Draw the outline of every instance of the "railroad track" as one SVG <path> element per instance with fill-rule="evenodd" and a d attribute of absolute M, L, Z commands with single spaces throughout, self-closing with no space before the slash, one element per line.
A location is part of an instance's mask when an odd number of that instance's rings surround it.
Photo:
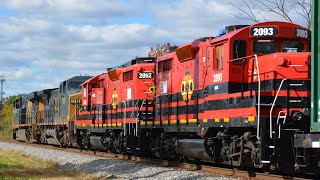
<path fill-rule="evenodd" d="M 66 148 L 49 145 L 43 144 L 36 144 L 29 142 L 22 142 L 14 140 L 0 140 L 0 141 L 9 143 L 22 144 L 31 146 L 51 149 L 63 151 L 89 155 L 106 158 L 121 160 L 125 160 L 139 163 L 152 164 L 157 166 L 168 167 L 172 167 L 179 168 L 187 170 L 204 172 L 213 175 L 217 175 L 222 176 L 233 177 L 241 179 L 252 180 L 278 180 L 289 179 L 298 180 L 307 179 L 311 179 L 314 177 L 307 177 L 303 178 L 299 177 L 292 177 L 280 175 L 276 175 L 267 173 L 263 173 L 254 171 L 248 171 L 240 170 L 232 168 L 226 168 L 210 166 L 201 164 L 189 163 L 183 163 L 174 161 L 154 159 L 136 156 L 129 155 L 117 154 L 106 152 L 87 150 L 72 148 Z"/>

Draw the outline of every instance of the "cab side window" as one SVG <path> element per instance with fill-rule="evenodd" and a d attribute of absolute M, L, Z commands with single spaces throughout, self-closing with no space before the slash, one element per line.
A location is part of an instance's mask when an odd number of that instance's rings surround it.
<path fill-rule="evenodd" d="M 238 59 L 244 57 L 246 57 L 247 44 L 245 40 L 237 40 L 233 41 L 233 59 Z M 233 61 L 233 64 L 240 64 L 243 62 L 241 61 Z"/>
<path fill-rule="evenodd" d="M 224 49 L 223 45 L 219 45 L 215 47 L 215 51 L 214 64 L 214 68 L 215 70 L 219 70 L 223 69 L 223 61 L 224 53 Z"/>

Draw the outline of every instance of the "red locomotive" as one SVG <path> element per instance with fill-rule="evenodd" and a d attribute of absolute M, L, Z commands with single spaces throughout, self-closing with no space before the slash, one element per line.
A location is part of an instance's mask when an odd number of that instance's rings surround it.
<path fill-rule="evenodd" d="M 294 24 L 279 22 L 267 22 L 248 26 L 231 26 L 226 28 L 226 34 L 216 38 L 203 38 L 180 46 L 173 52 L 157 59 L 157 73 L 156 116 L 156 124 L 162 124 L 165 152 L 175 158 L 177 152 L 182 156 L 195 159 L 202 159 L 236 165 L 261 167 L 271 164 L 272 168 L 285 169 L 293 172 L 295 161 L 296 152 L 291 151 L 293 134 L 298 131 L 309 131 L 308 113 L 310 106 L 309 100 L 310 96 L 309 64 L 311 59 L 309 51 L 310 31 Z M 174 151 L 171 147 L 175 147 Z"/>
<path fill-rule="evenodd" d="M 184 44 L 157 58 L 136 58 L 129 62 L 85 81 L 82 85 L 81 109 L 76 115 L 76 128 L 74 136 L 78 147 L 112 151 L 120 153 L 128 153 L 172 159 L 192 159 L 244 167 L 265 167 L 285 173 L 304 172 L 311 171 L 319 173 L 320 155 L 304 154 L 304 149 L 295 145 L 294 135 L 301 132 L 310 133 L 310 66 L 310 31 L 300 26 L 284 22 L 266 22 L 249 26 L 245 25 L 228 26 L 218 37 L 206 37 Z"/>
<path fill-rule="evenodd" d="M 155 58 L 136 58 L 118 68 L 110 68 L 107 73 L 99 75 L 88 80 L 82 84 L 82 90 L 83 94 L 82 99 L 82 110 L 77 117 L 76 125 L 78 125 L 77 136 L 79 145 L 86 148 L 91 147 L 98 149 L 103 149 L 116 150 L 120 153 L 126 145 L 127 141 L 131 143 L 133 140 L 129 141 L 125 138 L 128 134 L 136 138 L 138 131 L 138 125 L 140 120 L 146 120 L 153 119 L 153 103 L 155 79 L 154 72 Z"/>

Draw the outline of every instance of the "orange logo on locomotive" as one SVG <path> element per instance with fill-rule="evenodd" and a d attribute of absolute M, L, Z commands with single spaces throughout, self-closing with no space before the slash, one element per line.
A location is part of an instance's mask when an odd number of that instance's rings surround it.
<path fill-rule="evenodd" d="M 188 103 L 189 100 L 191 100 L 194 88 L 194 83 L 192 77 L 190 73 L 191 72 L 187 70 L 185 73 L 185 74 L 182 81 L 181 88 L 181 92 L 183 99 L 186 102 L 184 103 Z"/>
<path fill-rule="evenodd" d="M 113 90 L 112 99 L 112 106 L 113 110 L 116 110 L 119 97 L 118 99 L 118 93 L 116 89 Z"/>

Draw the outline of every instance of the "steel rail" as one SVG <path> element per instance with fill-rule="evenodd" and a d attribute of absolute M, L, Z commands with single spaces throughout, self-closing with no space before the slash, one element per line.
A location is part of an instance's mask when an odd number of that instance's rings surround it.
<path fill-rule="evenodd" d="M 241 179 L 252 180 L 268 180 L 266 179 L 275 180 L 281 180 L 285 179 L 298 180 L 302 180 L 306 178 L 292 177 L 272 174 L 268 173 L 264 173 L 253 171 L 247 171 L 241 170 L 234 168 L 225 168 L 205 165 L 201 164 L 187 163 L 183 163 L 175 161 L 164 160 L 154 159 L 143 157 L 131 155 L 116 154 L 114 153 L 100 151 L 88 150 L 73 148 L 65 148 L 43 144 L 37 144 L 30 142 L 22 142 L 14 140 L 0 140 L 0 142 L 14 143 L 51 149 L 81 154 L 90 155 L 98 157 L 107 158 L 115 160 L 120 160 L 131 161 L 139 163 L 150 164 L 158 166 L 167 167 L 180 168 L 185 170 L 194 171 L 198 171 L 212 175 L 217 176 L 222 176 L 233 177 Z"/>

